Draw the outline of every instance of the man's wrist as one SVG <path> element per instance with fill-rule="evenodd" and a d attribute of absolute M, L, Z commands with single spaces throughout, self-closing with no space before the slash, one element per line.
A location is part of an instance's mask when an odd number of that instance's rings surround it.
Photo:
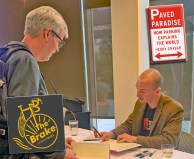
<path fill-rule="evenodd" d="M 116 139 L 117 136 L 115 132 L 113 131 L 111 131 L 112 135 L 111 138 Z"/>
<path fill-rule="evenodd" d="M 134 136 L 134 141 L 132 142 L 137 143 L 137 136 Z"/>

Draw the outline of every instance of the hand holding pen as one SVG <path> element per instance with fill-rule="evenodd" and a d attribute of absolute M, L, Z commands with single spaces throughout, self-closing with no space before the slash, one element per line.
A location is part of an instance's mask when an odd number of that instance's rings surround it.
<path fill-rule="evenodd" d="M 94 138 L 89 138 L 82 140 L 85 141 L 99 141 L 100 140 L 99 135 L 101 138 L 101 135 L 95 127 L 93 125 L 94 132 L 93 130 L 94 136 Z"/>
<path fill-rule="evenodd" d="M 102 136 L 94 126 L 93 125 L 94 132 L 94 136 L 96 137 L 100 136 L 98 137 L 102 137 Z"/>
<path fill-rule="evenodd" d="M 96 132 L 98 136 L 99 139 L 100 137 L 101 141 L 108 141 L 110 139 L 114 137 L 114 133 L 112 131 L 108 132 L 103 132 L 99 133 L 97 129 L 94 127 L 93 128 Z"/>

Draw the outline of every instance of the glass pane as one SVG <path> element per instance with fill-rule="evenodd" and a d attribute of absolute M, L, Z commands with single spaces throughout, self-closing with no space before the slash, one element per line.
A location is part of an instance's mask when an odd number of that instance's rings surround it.
<path fill-rule="evenodd" d="M 92 88 L 95 88 L 93 93 L 89 94 L 89 99 L 94 101 L 90 103 L 90 106 L 91 116 L 99 118 L 114 118 L 114 104 L 113 89 L 112 56 L 112 45 L 111 26 L 111 22 L 110 7 L 101 7 L 103 8 L 98 8 L 90 9 L 87 13 L 87 25 L 86 33 L 88 38 L 87 40 L 92 46 L 88 46 L 87 53 L 89 57 L 88 64 L 89 62 L 89 66 L 94 66 L 89 68 L 91 77 L 93 75 L 89 80 L 94 80 L 94 82 L 90 82 L 91 84 L 90 86 L 92 91 Z"/>

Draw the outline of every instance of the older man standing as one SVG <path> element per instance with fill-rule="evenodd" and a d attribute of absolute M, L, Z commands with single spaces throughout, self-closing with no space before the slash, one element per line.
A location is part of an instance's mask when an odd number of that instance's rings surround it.
<path fill-rule="evenodd" d="M 8 97 L 21 96 L 44 95 L 48 94 L 46 86 L 38 65 L 38 62 L 48 61 L 54 53 L 58 52 L 64 43 L 64 38 L 68 38 L 68 31 L 66 23 L 60 13 L 53 8 L 48 6 L 42 6 L 31 11 L 27 14 L 25 23 L 24 36 L 22 42 L 13 41 L 3 47 L 9 50 L 4 54 L 9 54 L 11 50 L 15 49 L 16 50 L 8 59 L 3 68 L 1 68 L 0 73 L 4 69 L 5 71 L 5 82 L 4 79 L 0 79 L 2 82 L 0 89 L 4 88 L 3 84 L 6 84 Z M 44 153 L 20 154 L 14 154 L 16 155 L 9 154 L 8 149 L 7 136 L 4 134 L 0 134 L 0 142 L 1 146 L 0 157 L 2 159 L 47 159 L 64 158 L 64 153 L 60 154 L 57 152 Z M 6 112 L 0 111 L 0 128 L 7 130 L 6 125 Z M 6 110 L 6 106 L 4 101 L 0 101 L 0 104 L 5 108 L 1 110 Z M 75 153 L 71 149 L 71 158 L 76 158 Z M 1 55 L 5 57 L 7 57 L 10 55 Z"/>

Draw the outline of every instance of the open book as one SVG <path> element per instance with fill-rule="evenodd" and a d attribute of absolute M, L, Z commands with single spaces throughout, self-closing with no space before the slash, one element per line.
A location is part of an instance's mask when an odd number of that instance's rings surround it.
<path fill-rule="evenodd" d="M 117 142 L 117 140 L 112 139 L 110 140 L 105 142 L 105 143 L 109 143 L 110 145 L 110 150 L 114 151 L 119 152 L 130 149 L 136 148 L 142 146 L 140 144 L 134 143 L 126 143 L 128 142 L 121 143 Z"/>
<path fill-rule="evenodd" d="M 92 159 L 109 159 L 110 154 L 110 150 L 114 151 L 119 152 L 130 149 L 136 148 L 141 146 L 140 144 L 134 143 L 119 143 L 115 140 L 111 139 L 111 140 L 104 142 L 95 141 L 91 142 L 84 142 L 86 141 L 80 142 L 72 142 L 72 145 L 75 152 L 79 157 L 81 159 L 91 159 L 92 156 Z"/>

